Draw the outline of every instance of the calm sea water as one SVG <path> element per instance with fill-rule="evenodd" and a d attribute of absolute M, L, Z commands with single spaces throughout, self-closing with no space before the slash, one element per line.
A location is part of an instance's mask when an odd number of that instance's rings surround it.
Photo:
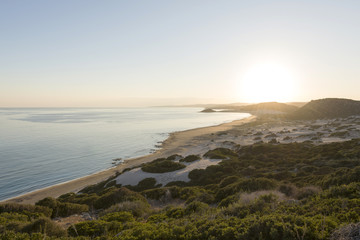
<path fill-rule="evenodd" d="M 0 109 L 0 200 L 2 200 L 52 185 L 71 180 L 103 170 L 112 166 L 113 159 L 118 158 L 125 159 L 145 155 L 151 152 L 159 142 L 165 140 L 170 132 L 178 131 L 205 126 L 209 126 L 244 118 L 250 115 L 241 113 L 198 113 L 202 109 L 194 108 L 139 108 L 85 109 L 4 109 Z"/>

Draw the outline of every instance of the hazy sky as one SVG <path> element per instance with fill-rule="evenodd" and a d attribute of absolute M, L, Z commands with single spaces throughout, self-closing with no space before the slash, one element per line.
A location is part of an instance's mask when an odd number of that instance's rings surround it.
<path fill-rule="evenodd" d="M 168 104 L 199 102 L 222 102 L 247 101 L 241 91 L 243 78 L 249 70 L 258 64 L 277 63 L 290 73 L 296 90 L 289 101 L 304 101 L 327 97 L 344 97 L 360 100 L 360 1 L 325 0 L 321 1 L 272 1 L 182 0 L 106 1 L 78 0 L 74 1 L 0 0 L 0 107 L 24 106 L 110 106 Z"/>

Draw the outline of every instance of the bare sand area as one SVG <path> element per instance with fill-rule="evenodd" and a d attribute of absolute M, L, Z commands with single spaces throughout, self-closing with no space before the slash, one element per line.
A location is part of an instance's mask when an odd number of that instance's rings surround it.
<path fill-rule="evenodd" d="M 266 120 L 259 118 L 259 120 L 250 124 L 243 124 L 235 125 L 230 129 L 211 133 L 205 137 L 201 138 L 206 140 L 196 141 L 196 137 L 189 141 L 186 148 L 181 151 L 184 157 L 191 154 L 199 155 L 200 159 L 190 163 L 185 163 L 186 167 L 182 169 L 170 172 L 162 173 L 152 173 L 144 172 L 141 167 L 135 168 L 116 177 L 116 184 L 120 184 L 124 186 L 131 185 L 136 185 L 142 180 L 146 178 L 154 178 L 157 184 L 164 186 L 170 182 L 179 181 L 188 182 L 190 180 L 188 176 L 191 171 L 195 169 L 204 169 L 211 165 L 215 165 L 223 160 L 217 159 L 208 159 L 203 155 L 209 150 L 221 147 L 228 148 L 237 151 L 243 146 L 260 143 L 268 143 L 275 144 L 282 143 L 307 142 L 315 144 L 324 144 L 334 142 L 348 141 L 354 138 L 360 138 L 360 117 L 356 116 L 346 118 L 317 120 L 309 121 L 288 121 L 275 117 Z"/>
<path fill-rule="evenodd" d="M 235 121 L 215 126 L 194 129 L 178 132 L 171 133 L 168 139 L 163 142 L 161 147 L 162 148 L 152 154 L 137 158 L 125 160 L 124 163 L 110 169 L 67 182 L 59 184 L 38 190 L 16 197 L 3 201 L 4 202 L 9 202 L 27 204 L 33 204 L 46 197 L 58 197 L 63 194 L 70 192 L 77 192 L 87 186 L 95 184 L 105 180 L 112 176 L 118 172 L 122 172 L 126 168 L 131 168 L 158 158 L 165 157 L 175 154 L 179 154 L 185 156 L 192 154 L 201 154 L 217 146 L 217 144 L 212 144 L 211 139 L 214 136 L 222 132 L 230 130 L 245 123 L 248 123 L 255 120 L 256 116 L 252 116 L 245 119 Z"/>

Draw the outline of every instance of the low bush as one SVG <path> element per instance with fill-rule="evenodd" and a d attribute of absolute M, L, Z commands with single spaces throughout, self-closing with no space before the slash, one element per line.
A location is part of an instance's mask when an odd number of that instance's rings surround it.
<path fill-rule="evenodd" d="M 173 181 L 168 183 L 164 186 L 168 187 L 175 186 L 184 187 L 188 185 L 188 183 L 183 181 Z"/>
<path fill-rule="evenodd" d="M 66 236 L 67 235 L 65 230 L 60 226 L 55 223 L 48 218 L 41 218 L 32 222 L 24 227 L 22 231 L 26 232 L 30 234 L 35 233 L 41 233 L 49 236 L 62 237 Z"/>
<path fill-rule="evenodd" d="M 105 214 L 115 212 L 122 212 L 120 211 L 130 212 L 136 217 L 140 217 L 145 215 L 149 213 L 151 209 L 150 210 L 150 205 L 146 202 L 136 200 L 134 201 L 127 201 L 120 203 L 114 205 L 107 209 L 103 212 Z"/>
<path fill-rule="evenodd" d="M 76 194 L 72 192 L 73 193 L 68 193 L 60 196 L 60 197 L 56 199 L 61 202 L 67 202 L 81 204 L 85 204 L 89 206 L 93 206 L 94 202 L 99 199 L 99 196 L 95 193 L 88 194 L 86 193 L 81 193 Z"/>
<path fill-rule="evenodd" d="M 76 214 L 79 214 L 83 212 L 87 212 L 89 211 L 89 207 L 87 205 L 83 204 L 70 203 L 66 202 L 64 203 L 56 200 L 56 199 L 49 197 L 48 197 L 41 200 L 36 203 L 37 206 L 42 206 L 50 208 L 53 210 L 52 213 L 51 217 L 53 218 L 58 217 L 65 217 Z"/>
<path fill-rule="evenodd" d="M 107 233 L 108 227 L 108 223 L 102 220 L 97 220 L 95 221 L 91 221 L 81 222 L 71 226 L 68 229 L 68 233 L 69 235 L 74 237 L 79 236 L 88 236 L 93 238 L 99 236 L 104 235 Z"/>
<path fill-rule="evenodd" d="M 292 184 L 281 184 L 279 187 L 279 191 L 289 197 L 290 196 L 296 196 L 298 194 L 298 190 L 296 186 Z"/>
<path fill-rule="evenodd" d="M 296 195 L 296 198 L 301 199 L 307 198 L 315 195 L 319 193 L 320 191 L 321 193 L 321 188 L 314 186 L 307 186 L 309 187 L 304 187 L 299 189 Z"/>
<path fill-rule="evenodd" d="M 231 150 L 226 148 L 216 148 L 216 149 L 208 151 L 208 152 L 204 154 L 204 157 L 212 159 L 228 159 L 230 157 L 238 157 L 238 154 Z"/>
<path fill-rule="evenodd" d="M 135 186 L 125 186 L 129 189 L 135 191 L 139 191 L 137 192 L 143 191 L 149 189 L 157 188 L 162 186 L 162 184 L 156 184 L 156 179 L 154 178 L 146 178 L 142 180 Z"/>
<path fill-rule="evenodd" d="M 140 194 L 130 190 L 124 187 L 118 189 L 116 188 L 111 189 L 106 191 L 94 204 L 94 208 L 97 209 L 105 209 L 115 204 L 127 201 L 142 201 L 146 202 L 146 199 Z"/>
<path fill-rule="evenodd" d="M 105 221 L 108 222 L 114 221 L 123 223 L 127 222 L 131 222 L 135 220 L 132 214 L 132 213 L 124 211 L 120 211 L 122 212 L 115 212 L 109 213 L 101 217 L 100 219 Z"/>
<path fill-rule="evenodd" d="M 38 206 L 23 204 L 7 203 L 5 204 L 0 204 L 0 213 L 7 212 L 11 212 L 22 213 L 27 215 L 30 217 L 41 216 L 50 217 L 52 213 L 52 209 L 42 206 Z"/>
<path fill-rule="evenodd" d="M 164 197 L 168 192 L 170 195 L 170 191 L 166 188 L 155 188 L 157 189 L 152 189 L 143 191 L 142 194 L 144 197 L 148 199 L 159 200 Z"/>
<path fill-rule="evenodd" d="M 163 159 L 158 159 L 148 163 L 144 164 L 141 168 L 144 172 L 155 173 L 159 173 L 170 172 L 185 168 L 186 166 L 183 164 L 169 160 Z"/>
<path fill-rule="evenodd" d="M 176 218 L 174 219 L 182 218 L 185 214 L 185 209 L 181 207 L 171 207 L 166 210 L 166 216 L 170 218 Z"/>
<path fill-rule="evenodd" d="M 237 176 L 228 176 L 221 180 L 220 184 L 219 182 L 219 187 L 222 188 L 227 186 L 228 185 L 238 181 L 240 178 Z"/>
<path fill-rule="evenodd" d="M 194 213 L 200 213 L 205 212 L 208 208 L 209 210 L 209 205 L 205 203 L 196 201 L 194 201 L 186 206 L 184 213 L 187 215 Z"/>
<path fill-rule="evenodd" d="M 200 156 L 196 155 L 190 155 L 180 160 L 179 162 L 193 162 L 201 159 Z"/>

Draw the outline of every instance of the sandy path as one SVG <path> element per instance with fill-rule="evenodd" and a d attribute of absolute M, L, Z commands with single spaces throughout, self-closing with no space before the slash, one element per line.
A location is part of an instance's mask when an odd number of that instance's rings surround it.
<path fill-rule="evenodd" d="M 209 134 L 228 130 L 236 126 L 255 120 L 255 115 L 247 118 L 215 126 L 194 129 L 178 132 L 171 133 L 168 139 L 163 142 L 161 149 L 152 154 L 151 154 L 137 158 L 125 160 L 124 163 L 113 168 L 67 182 L 45 188 L 29 193 L 3 201 L 4 202 L 13 202 L 27 204 L 32 204 L 46 197 L 58 197 L 63 194 L 70 192 L 76 192 L 89 185 L 95 184 L 105 180 L 112 176 L 117 172 L 121 172 L 123 169 L 140 165 L 142 163 L 151 161 L 157 158 L 169 156 L 173 154 L 187 155 L 192 152 L 192 148 L 197 148 L 196 151 L 199 151 L 198 147 L 209 142 Z"/>

